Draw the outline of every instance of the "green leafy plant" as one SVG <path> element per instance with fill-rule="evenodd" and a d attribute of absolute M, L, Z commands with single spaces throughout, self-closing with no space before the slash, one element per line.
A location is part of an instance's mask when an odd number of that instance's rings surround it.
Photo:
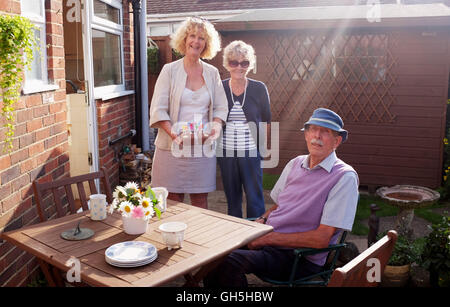
<path fill-rule="evenodd" d="M 398 266 L 410 264 L 416 261 L 418 256 L 416 251 L 412 242 L 402 235 L 399 235 L 392 254 L 389 260 L 388 265 Z"/>
<path fill-rule="evenodd" d="M 425 245 L 421 255 L 421 265 L 430 272 L 430 283 L 434 286 L 443 286 L 447 287 L 450 286 L 450 216 L 447 215 L 442 217 L 441 221 L 431 226 L 432 232 L 425 238 Z"/>
<path fill-rule="evenodd" d="M 172 58 L 174 61 L 182 58 L 184 56 L 181 53 L 174 49 L 172 49 Z"/>
<path fill-rule="evenodd" d="M 32 47 L 37 45 L 34 33 L 35 26 L 27 19 L 20 16 L 0 15 L 0 85 L 2 102 L 1 115 L 4 120 L 3 126 L 6 128 L 5 137 L 5 143 L 8 145 L 3 149 L 13 150 L 12 139 L 14 135 L 14 125 L 15 121 L 14 110 L 14 104 L 20 99 L 20 91 L 23 80 L 23 71 L 27 68 L 29 69 L 33 59 L 33 51 Z"/>
<path fill-rule="evenodd" d="M 443 178 L 441 186 L 438 191 L 441 195 L 441 200 L 446 200 L 450 199 L 450 146 L 449 142 L 450 136 L 450 99 L 448 99 L 447 104 L 447 112 L 445 136 L 443 140 L 444 147 L 443 158 L 443 169 L 442 174 Z"/>
<path fill-rule="evenodd" d="M 157 74 L 160 72 L 159 55 L 159 49 L 155 42 L 151 42 L 153 43 L 150 43 L 147 49 L 147 53 L 148 69 L 151 74 Z"/>
<path fill-rule="evenodd" d="M 409 239 L 405 236 L 399 233 L 393 251 L 387 265 L 398 266 L 407 265 L 417 261 L 419 254 L 419 249 L 417 245 L 413 241 Z M 387 234 L 387 230 L 385 232 L 378 234 L 377 239 L 380 239 Z"/>

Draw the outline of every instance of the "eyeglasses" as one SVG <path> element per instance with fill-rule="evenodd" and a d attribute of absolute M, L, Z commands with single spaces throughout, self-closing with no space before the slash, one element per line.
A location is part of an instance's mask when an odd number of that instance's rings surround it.
<path fill-rule="evenodd" d="M 239 66 L 237 65 L 239 65 L 243 68 L 248 68 L 250 63 L 248 60 L 243 60 L 245 61 L 240 62 L 233 60 L 229 60 L 228 65 L 229 63 L 229 66 L 234 68 Z"/>

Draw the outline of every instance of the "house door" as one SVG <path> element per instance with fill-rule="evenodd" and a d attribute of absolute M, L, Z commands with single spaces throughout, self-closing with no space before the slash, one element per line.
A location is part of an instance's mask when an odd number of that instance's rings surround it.
<path fill-rule="evenodd" d="M 92 52 L 90 24 L 90 5 L 84 5 L 85 0 L 63 0 L 63 19 L 64 25 L 63 29 L 64 33 L 66 83 L 67 101 L 67 120 L 68 124 L 70 172 L 71 176 L 79 175 L 98 170 L 98 149 L 96 112 L 95 103 L 93 97 L 93 78 L 91 56 Z"/>

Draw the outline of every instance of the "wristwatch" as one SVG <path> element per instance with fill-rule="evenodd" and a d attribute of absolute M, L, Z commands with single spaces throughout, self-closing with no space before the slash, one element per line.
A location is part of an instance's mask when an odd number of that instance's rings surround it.
<path fill-rule="evenodd" d="M 264 225 L 267 221 L 267 218 L 263 216 L 261 216 L 257 219 L 263 219 L 264 221 Z"/>

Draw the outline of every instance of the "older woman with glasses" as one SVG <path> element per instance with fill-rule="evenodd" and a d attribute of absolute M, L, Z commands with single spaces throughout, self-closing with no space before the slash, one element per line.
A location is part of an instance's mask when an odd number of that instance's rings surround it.
<path fill-rule="evenodd" d="M 169 192 L 168 198 L 177 201 L 183 201 L 185 193 L 190 194 L 191 205 L 207 208 L 207 193 L 216 190 L 216 160 L 215 155 L 204 151 L 209 141 L 219 136 L 222 125 L 226 121 L 227 111 L 227 104 L 225 94 L 217 68 L 200 60 L 203 59 L 212 59 L 220 49 L 220 37 L 212 24 L 203 18 L 188 17 L 171 37 L 171 47 L 185 56 L 179 60 L 164 65 L 155 85 L 150 111 L 150 127 L 158 127 L 158 134 L 154 144 L 156 148 L 152 165 L 152 187 L 166 187 Z"/>
<path fill-rule="evenodd" d="M 230 78 L 222 81 L 228 100 L 228 116 L 222 139 L 219 143 L 218 160 L 222 176 L 223 183 L 228 205 L 228 214 L 238 217 L 242 217 L 242 208 L 243 190 L 245 191 L 247 206 L 247 217 L 260 217 L 265 211 L 264 199 L 262 185 L 262 179 L 261 156 L 259 150 L 259 143 L 264 142 L 266 137 L 259 134 L 259 125 L 263 122 L 269 126 L 271 118 L 269 95 L 266 86 L 263 82 L 247 78 L 247 74 L 254 67 L 256 58 L 254 50 L 252 46 L 242 41 L 233 41 L 224 49 L 223 64 L 230 74 Z"/>

